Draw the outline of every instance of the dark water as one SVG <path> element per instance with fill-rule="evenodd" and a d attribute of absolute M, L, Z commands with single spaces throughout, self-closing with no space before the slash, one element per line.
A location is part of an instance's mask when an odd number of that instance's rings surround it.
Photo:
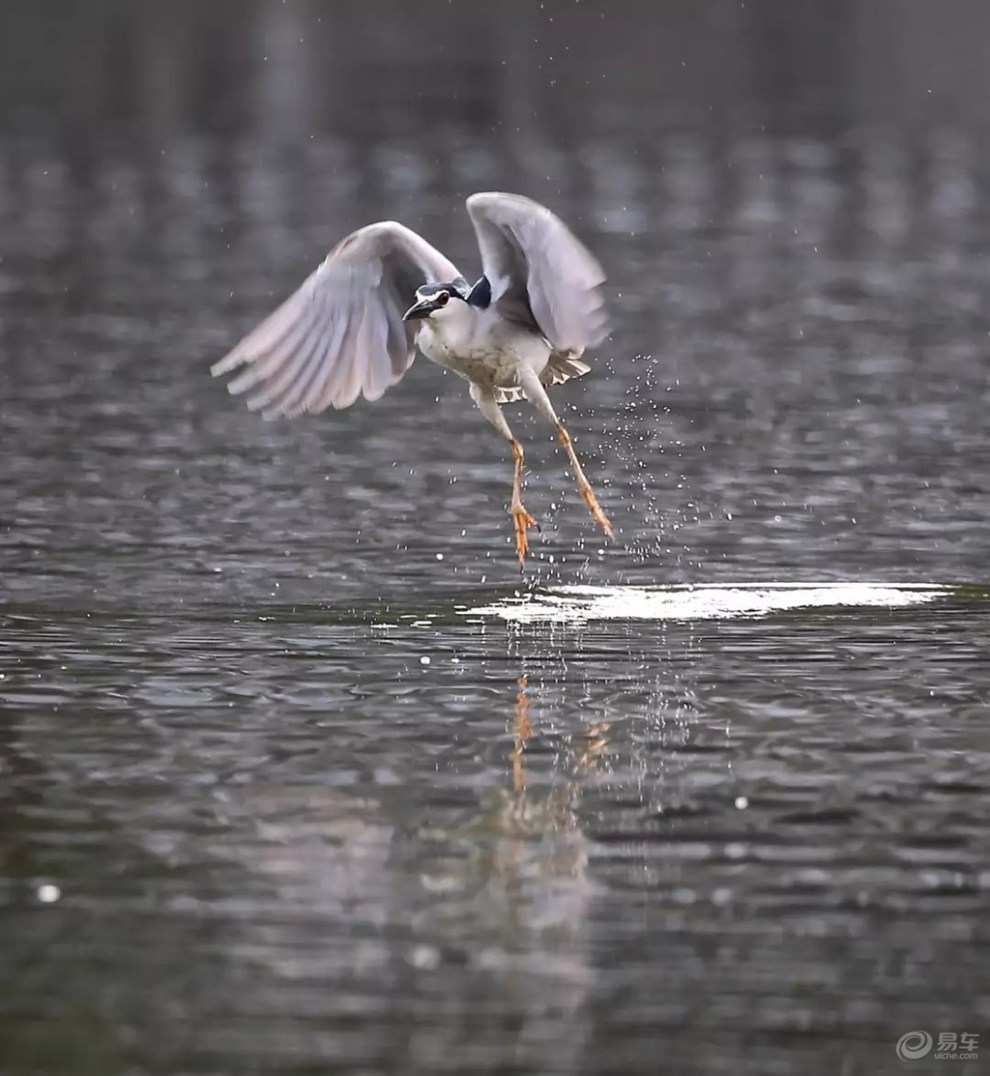
<path fill-rule="evenodd" d="M 0 143 L 0 433 L 3 454 L 0 775 L 0 1070 L 4 1073 L 872 1073 L 901 1071 L 894 1045 L 909 1030 L 984 1034 L 990 1023 L 990 810 L 988 504 L 987 178 L 975 135 L 948 123 L 914 135 L 852 125 L 822 136 L 631 115 L 569 138 L 438 122 L 425 139 L 396 123 L 368 138 L 316 132 L 288 143 L 256 131 L 77 140 L 21 130 Z M 357 223 L 397 215 L 476 270 L 463 196 L 501 186 L 544 198 L 584 235 L 610 271 L 616 329 L 589 377 L 556 393 L 619 537 L 604 549 L 544 428 L 517 406 L 509 417 L 529 447 L 528 507 L 544 522 L 525 581 L 512 555 L 506 454 L 459 386 L 423 360 L 382 402 L 300 423 L 262 424 L 206 376 L 206 368 Z M 975 1074 L 980 1061 L 927 1061 L 915 1070 Z"/>

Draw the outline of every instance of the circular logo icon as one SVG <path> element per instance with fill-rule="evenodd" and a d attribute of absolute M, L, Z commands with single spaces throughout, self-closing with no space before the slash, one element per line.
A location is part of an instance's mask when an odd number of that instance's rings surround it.
<path fill-rule="evenodd" d="M 901 1036 L 896 1045 L 897 1056 L 903 1061 L 909 1061 L 918 1060 L 927 1056 L 933 1045 L 932 1035 L 924 1031 L 911 1031 Z"/>

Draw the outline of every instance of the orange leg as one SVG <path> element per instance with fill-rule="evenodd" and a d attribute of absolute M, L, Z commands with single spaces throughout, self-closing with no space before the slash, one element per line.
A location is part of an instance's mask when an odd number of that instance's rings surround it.
<path fill-rule="evenodd" d="M 471 384 L 471 395 L 484 416 L 492 425 L 511 445 L 515 465 L 512 496 L 510 507 L 514 527 L 517 555 L 522 569 L 529 547 L 527 530 L 531 527 L 539 528 L 536 520 L 527 512 L 522 503 L 522 494 L 524 455 L 522 446 L 514 437 L 507 423 L 493 392 L 476 383 Z"/>
<path fill-rule="evenodd" d="M 524 507 L 521 500 L 523 480 L 524 454 L 522 446 L 514 437 L 510 439 L 515 464 L 512 497 L 510 505 L 510 512 L 512 516 L 515 531 L 516 549 L 519 560 L 520 567 L 524 567 L 525 559 L 529 547 L 527 530 L 531 527 L 538 527 L 537 521 L 532 517 Z"/>
<path fill-rule="evenodd" d="M 584 473 L 576 455 L 571 438 L 562 423 L 558 421 L 556 425 L 558 437 L 566 452 L 577 481 L 578 488 L 592 516 L 602 529 L 609 540 L 614 539 L 614 534 L 612 525 L 602 509 L 592 488 Z"/>

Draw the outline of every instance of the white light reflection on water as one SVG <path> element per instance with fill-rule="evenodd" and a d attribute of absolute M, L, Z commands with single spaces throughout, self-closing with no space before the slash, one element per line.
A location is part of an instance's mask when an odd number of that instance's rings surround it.
<path fill-rule="evenodd" d="M 567 586 L 544 590 L 465 610 L 468 615 L 498 616 L 513 622 L 533 623 L 550 621 L 575 623 L 596 620 L 682 620 L 760 617 L 795 609 L 814 608 L 901 608 L 933 601 L 950 593 L 949 588 L 932 584 L 890 585 L 871 583 L 755 583 L 726 586 L 678 587 L 619 586 Z"/>

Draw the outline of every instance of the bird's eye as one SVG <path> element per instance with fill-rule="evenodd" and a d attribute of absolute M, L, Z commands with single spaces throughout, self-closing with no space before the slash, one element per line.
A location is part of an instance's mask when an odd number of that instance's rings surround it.
<path fill-rule="evenodd" d="M 442 306 L 446 305 L 449 299 L 449 293 L 444 292 L 440 292 L 436 297 L 436 302 L 438 306 Z"/>

